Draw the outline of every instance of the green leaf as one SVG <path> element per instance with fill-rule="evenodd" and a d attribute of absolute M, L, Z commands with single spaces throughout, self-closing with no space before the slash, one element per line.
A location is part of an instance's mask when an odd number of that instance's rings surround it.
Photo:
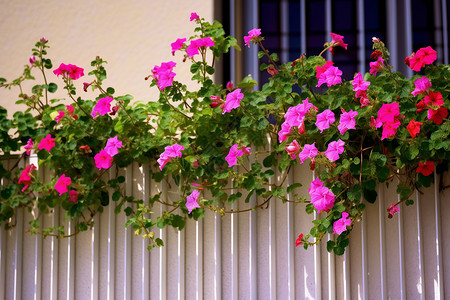
<path fill-rule="evenodd" d="M 294 189 L 301 187 L 303 185 L 300 183 L 295 183 L 290 185 L 289 185 L 286 190 L 287 193 L 291 193 Z"/>
<path fill-rule="evenodd" d="M 108 87 L 106 91 L 109 95 L 113 95 L 115 93 L 115 89 L 111 87 Z"/>
<path fill-rule="evenodd" d="M 58 87 L 55 83 L 50 83 L 48 87 L 48 91 L 51 93 L 57 92 L 56 91 Z"/>
<path fill-rule="evenodd" d="M 116 201 L 120 200 L 121 196 L 121 195 L 120 191 L 115 191 L 112 196 L 112 200 L 115 201 Z"/>

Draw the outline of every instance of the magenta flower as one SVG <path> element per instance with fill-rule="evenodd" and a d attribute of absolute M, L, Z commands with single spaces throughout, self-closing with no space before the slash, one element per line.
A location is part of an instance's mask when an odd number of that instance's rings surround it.
<path fill-rule="evenodd" d="M 24 147 L 25 150 L 27 150 L 26 153 L 28 155 L 30 155 L 31 151 L 32 148 L 33 150 L 34 145 L 32 139 L 30 138 L 27 142 L 27 143 Z"/>
<path fill-rule="evenodd" d="M 387 122 L 383 123 L 382 140 L 386 138 L 390 138 L 394 136 L 395 135 L 398 128 L 401 124 L 399 120 L 395 119 L 395 120 L 391 122 Z"/>
<path fill-rule="evenodd" d="M 353 91 L 357 92 L 360 91 L 366 91 L 368 87 L 370 84 L 370 82 L 366 81 L 363 80 L 363 77 L 361 73 L 357 73 L 354 78 L 353 82 L 352 83 L 353 87 Z M 356 97 L 358 97 L 357 95 Z"/>
<path fill-rule="evenodd" d="M 408 59 L 409 64 L 408 64 L 411 69 L 417 72 L 421 70 L 421 68 L 425 66 L 425 65 L 432 64 L 437 58 L 437 52 L 429 46 L 425 48 L 420 48 L 413 56 Z"/>
<path fill-rule="evenodd" d="M 325 154 L 330 161 L 333 162 L 339 159 L 339 154 L 341 154 L 344 152 L 344 148 L 345 142 L 339 139 L 338 141 L 329 142 L 327 150 L 326 149 Z"/>
<path fill-rule="evenodd" d="M 210 37 L 206 37 L 201 39 L 192 40 L 186 51 L 189 57 L 193 57 L 195 55 L 199 54 L 198 48 L 203 47 L 207 48 L 208 47 L 212 47 L 214 46 L 214 42 Z"/>
<path fill-rule="evenodd" d="M 176 51 L 182 48 L 184 44 L 184 43 L 186 40 L 186 38 L 181 38 L 183 39 L 177 39 L 175 42 L 171 43 L 172 53 L 173 57 L 175 55 L 175 51 Z"/>
<path fill-rule="evenodd" d="M 344 212 L 342 212 L 342 218 L 334 222 L 333 227 L 333 234 L 337 234 L 339 235 L 343 232 L 347 230 L 347 226 L 350 226 L 351 224 L 351 219 L 347 219 L 347 218 L 349 215 L 348 213 Z"/>
<path fill-rule="evenodd" d="M 370 67 L 370 71 L 369 71 L 372 75 L 376 76 L 376 73 L 382 70 L 383 70 L 384 66 L 384 59 L 382 57 L 378 57 L 377 61 L 375 62 L 371 62 L 369 63 Z"/>
<path fill-rule="evenodd" d="M 302 164 L 303 164 L 305 160 L 309 158 L 312 159 L 318 154 L 318 150 L 315 146 L 315 143 L 311 144 L 305 144 L 303 149 L 299 154 L 299 158 Z"/>
<path fill-rule="evenodd" d="M 285 148 L 285 149 L 290 156 L 292 160 L 295 160 L 296 158 L 297 153 L 300 151 L 300 146 L 296 140 L 292 140 L 294 141 L 286 147 Z"/>
<path fill-rule="evenodd" d="M 74 107 L 71 105 L 66 105 L 66 108 L 70 116 L 74 118 L 74 119 L 78 119 L 78 116 L 76 115 L 74 115 Z"/>
<path fill-rule="evenodd" d="M 198 20 L 199 18 L 198 14 L 194 12 L 192 12 L 190 16 L 190 21 Z"/>
<path fill-rule="evenodd" d="M 105 150 L 109 155 L 113 157 L 114 156 L 118 153 L 118 148 L 122 148 L 122 141 L 119 141 L 116 135 L 114 138 L 109 138 L 106 145 Z"/>
<path fill-rule="evenodd" d="M 31 164 L 27 166 L 26 167 L 22 172 L 19 178 L 18 182 L 19 184 L 23 183 L 25 185 L 22 190 L 23 193 L 31 184 L 31 172 L 38 168 L 33 164 Z"/>
<path fill-rule="evenodd" d="M 225 158 L 228 164 L 228 167 L 231 167 L 237 164 L 237 157 L 239 157 L 243 156 L 244 152 L 242 150 L 238 150 L 238 144 L 235 144 L 230 148 L 229 153 Z"/>
<path fill-rule="evenodd" d="M 167 163 L 173 158 L 177 157 L 181 158 L 183 156 L 182 155 L 181 151 L 185 149 L 184 146 L 183 146 L 176 143 L 174 145 L 170 146 L 166 146 L 164 151 L 160 156 L 160 157 L 157 161 L 160 166 L 160 170 L 162 170 L 166 164 Z"/>
<path fill-rule="evenodd" d="M 348 44 L 345 44 L 343 40 L 344 36 L 339 35 L 334 33 L 330 33 L 330 34 L 332 38 L 331 46 L 332 46 L 329 50 L 333 55 L 334 53 L 334 47 L 339 46 L 343 47 L 346 51 L 347 49 Z"/>
<path fill-rule="evenodd" d="M 57 181 L 54 187 L 57 192 L 59 192 L 60 197 L 63 193 L 64 193 L 68 192 L 67 185 L 68 187 L 71 183 L 71 179 L 70 177 L 66 177 L 65 174 L 62 174 L 60 178 Z"/>
<path fill-rule="evenodd" d="M 45 149 L 49 152 L 54 146 L 55 148 L 55 139 L 50 136 L 52 135 L 48 134 L 46 137 L 41 140 L 38 146 L 39 150 Z"/>
<path fill-rule="evenodd" d="M 78 202 L 78 192 L 76 190 L 72 190 L 70 191 L 69 192 L 69 201 L 76 203 Z"/>
<path fill-rule="evenodd" d="M 30 64 L 33 65 L 34 64 L 36 59 L 35 56 L 31 56 L 29 59 Z"/>
<path fill-rule="evenodd" d="M 323 182 L 322 185 L 314 185 L 312 184 L 309 192 L 311 197 L 311 202 L 319 213 L 322 211 L 326 211 L 327 212 L 334 206 L 335 198 L 334 194 L 327 187 L 323 186 Z"/>
<path fill-rule="evenodd" d="M 291 133 L 291 129 L 292 127 L 286 122 L 285 122 L 281 124 L 281 129 L 278 134 L 280 143 L 286 140 L 287 138 Z"/>
<path fill-rule="evenodd" d="M 233 83 L 230 81 L 228 81 L 226 85 L 226 88 L 230 91 L 232 91 L 234 87 Z"/>
<path fill-rule="evenodd" d="M 395 102 L 387 104 L 383 104 L 379 111 L 378 112 L 378 121 L 383 122 L 381 123 L 390 122 L 394 122 L 394 119 L 399 116 L 400 112 L 399 111 L 399 103 Z"/>
<path fill-rule="evenodd" d="M 350 110 L 349 112 L 345 112 L 345 110 L 340 116 L 340 124 L 338 125 L 338 129 L 342 136 L 348 129 L 356 129 L 355 126 L 355 119 L 354 119 L 358 114 L 358 112 L 356 111 Z"/>
<path fill-rule="evenodd" d="M 58 111 L 58 116 L 55 117 L 56 122 L 59 123 L 62 118 L 64 117 L 65 113 L 64 111 Z"/>
<path fill-rule="evenodd" d="M 110 155 L 109 155 L 107 151 L 103 149 L 104 150 L 102 150 L 94 156 L 95 163 L 96 167 L 100 170 L 103 169 L 107 169 L 111 167 L 113 161 L 113 157 Z"/>
<path fill-rule="evenodd" d="M 333 112 L 329 109 L 328 109 L 317 115 L 317 119 L 315 124 L 322 134 L 323 130 L 324 130 L 330 127 L 330 123 L 331 124 L 335 122 L 335 117 Z"/>
<path fill-rule="evenodd" d="M 156 81 L 158 86 L 161 91 L 165 89 L 166 87 L 174 85 L 173 84 L 173 80 L 176 74 L 176 73 L 172 72 L 174 67 L 176 66 L 176 63 L 172 61 L 168 61 L 170 62 L 163 62 L 160 67 L 156 65 L 151 71 L 153 74 L 153 76 Z"/>
<path fill-rule="evenodd" d="M 316 78 L 319 79 L 322 74 L 330 67 L 334 65 L 334 62 L 330 61 L 326 61 L 326 63 L 322 66 L 316 66 Z"/>
<path fill-rule="evenodd" d="M 236 90 L 227 94 L 225 103 L 223 107 L 223 114 L 226 112 L 231 112 L 231 110 L 240 106 L 240 101 L 244 96 L 242 92 L 241 94 L 241 89 L 236 89 Z"/>
<path fill-rule="evenodd" d="M 310 193 L 310 194 L 316 189 L 323 186 L 324 183 L 318 178 L 318 177 L 312 181 L 309 190 L 308 188 L 308 193 Z"/>
<path fill-rule="evenodd" d="M 399 208 L 393 203 L 391 203 L 390 207 L 387 209 L 388 213 L 388 218 L 392 218 L 395 213 L 399 212 Z"/>
<path fill-rule="evenodd" d="M 187 197 L 186 207 L 188 210 L 188 214 L 190 214 L 194 208 L 200 208 L 200 204 L 199 206 L 198 201 L 199 191 L 197 190 L 193 190 L 193 192 L 189 195 Z"/>
<path fill-rule="evenodd" d="M 286 121 L 291 127 L 295 126 L 300 127 L 302 124 L 304 120 L 306 115 L 309 111 L 314 106 L 311 102 L 310 104 L 308 98 L 304 99 L 302 103 L 296 106 L 290 107 L 288 109 L 284 117 Z"/>
<path fill-rule="evenodd" d="M 323 83 L 327 83 L 327 87 L 330 87 L 337 84 L 340 84 L 342 81 L 341 77 L 342 73 L 337 67 L 331 66 L 328 69 L 319 76 L 318 85 L 317 83 L 316 87 L 320 87 Z"/>
<path fill-rule="evenodd" d="M 426 95 L 429 91 L 432 85 L 428 78 L 424 76 L 420 78 L 419 78 L 414 81 L 415 86 L 415 90 L 411 93 L 413 96 L 418 96 L 416 95 L 421 94 Z"/>
<path fill-rule="evenodd" d="M 249 44 L 252 40 L 253 39 L 261 35 L 261 29 L 253 29 L 248 32 L 248 36 L 244 36 L 244 41 L 246 46 L 250 47 L 250 44 Z"/>
<path fill-rule="evenodd" d="M 110 112 L 111 110 L 111 104 L 110 104 L 113 100 L 114 99 L 108 96 L 98 100 L 97 104 L 94 107 L 91 113 L 91 115 L 94 119 L 97 115 L 98 114 L 102 116 Z"/>
<path fill-rule="evenodd" d="M 64 63 L 60 63 L 62 64 L 58 68 L 53 71 L 54 74 L 58 76 L 61 75 L 64 77 L 69 77 L 74 80 L 78 79 L 83 76 L 84 76 L 84 69 L 71 64 L 65 65 Z"/>

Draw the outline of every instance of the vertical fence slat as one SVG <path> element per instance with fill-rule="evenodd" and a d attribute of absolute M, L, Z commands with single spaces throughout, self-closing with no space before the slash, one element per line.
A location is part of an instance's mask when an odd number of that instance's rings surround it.
<path fill-rule="evenodd" d="M 269 250 L 268 248 L 269 254 L 269 284 L 270 296 L 269 294 L 270 299 L 276 299 L 277 297 L 277 257 L 276 226 L 276 208 L 275 201 L 272 201 L 269 205 L 269 223 L 268 227 L 269 231 Z M 271 151 L 272 149 L 272 145 L 270 136 L 268 136 L 268 146 Z M 269 177 L 269 185 L 273 184 L 273 179 Z M 269 186 L 269 190 L 273 190 L 271 186 Z"/>
<path fill-rule="evenodd" d="M 132 263 L 131 259 L 132 255 L 132 228 L 126 227 L 124 231 L 125 236 L 124 239 L 124 264 L 123 268 L 124 272 L 123 284 L 124 292 L 124 300 L 131 300 L 131 271 Z M 129 164 L 125 171 L 125 192 L 127 196 L 132 195 L 132 182 L 133 166 Z M 128 220 L 128 217 L 125 219 Z M 127 204 L 128 206 L 131 204 Z"/>
<path fill-rule="evenodd" d="M 404 35 L 404 45 L 406 52 L 403 56 L 410 55 L 413 51 L 412 24 L 412 23 L 411 0 L 405 0 L 404 3 L 405 22 L 404 25 L 405 30 Z M 413 76 L 413 72 L 412 69 L 408 68 L 404 68 L 405 76 L 408 78 Z"/>
<path fill-rule="evenodd" d="M 281 12 L 280 16 L 281 24 L 281 51 L 280 55 L 281 61 L 282 63 L 286 63 L 288 61 L 289 57 L 289 6 L 288 8 L 289 2 L 286 0 L 281 0 Z"/>
<path fill-rule="evenodd" d="M 116 270 L 115 266 L 116 246 L 116 234 L 115 236 L 116 228 L 116 223 L 115 212 L 116 202 L 112 200 L 112 196 L 110 196 L 110 204 L 108 207 L 108 230 L 107 253 L 108 257 L 107 264 L 107 300 L 115 299 L 115 278 Z M 109 175 L 110 179 L 115 177 L 116 171 L 114 168 L 110 168 Z"/>
<path fill-rule="evenodd" d="M 301 0 L 300 3 L 300 34 L 301 32 L 300 40 L 300 44 L 301 54 L 306 53 L 306 3 L 305 5 L 306 0 Z"/>
<path fill-rule="evenodd" d="M 434 190 L 435 212 L 435 220 L 436 242 L 436 255 L 437 273 L 437 277 L 435 283 L 435 299 L 445 299 L 444 291 L 444 287 L 442 283 L 443 279 L 443 271 L 442 266 L 443 268 L 442 257 L 442 252 L 441 229 L 440 206 L 440 199 L 439 190 L 438 177 L 435 170 L 434 175 Z"/>
<path fill-rule="evenodd" d="M 66 299 L 69 300 L 74 299 L 75 295 L 75 252 L 76 246 L 75 248 L 76 237 L 75 236 L 67 238 L 67 274 L 66 279 L 67 277 L 66 286 L 67 290 L 66 291 Z M 72 222 L 69 220 L 67 225 L 68 231 L 68 235 L 72 234 L 74 230 Z M 59 261 L 54 260 L 56 270 Z M 57 280 L 56 278 L 52 278 L 53 280 Z M 58 215 L 59 218 L 59 212 Z"/>
<path fill-rule="evenodd" d="M 379 213 L 379 227 L 380 259 L 380 281 L 381 293 L 382 299 L 387 299 L 387 293 L 386 270 L 386 259 L 385 238 L 384 240 L 385 234 L 385 228 L 384 217 L 385 213 L 384 204 L 384 198 L 383 191 L 381 185 L 380 185 L 378 193 Z"/>
<path fill-rule="evenodd" d="M 357 10 L 358 12 L 356 16 L 357 17 L 358 31 L 357 37 L 358 45 L 358 69 L 360 73 L 364 74 L 366 69 L 365 45 L 365 31 L 364 4 L 364 0 L 358 0 L 357 5 Z"/>
<path fill-rule="evenodd" d="M 221 264 L 222 260 L 222 223 L 220 214 L 216 212 L 214 215 L 214 286 L 215 284 L 214 290 L 216 300 L 220 300 L 222 295 L 222 268 Z"/>
<path fill-rule="evenodd" d="M 203 300 L 203 219 L 199 219 L 196 223 L 196 263 L 195 261 L 196 267 L 196 299 L 199 300 Z"/>
<path fill-rule="evenodd" d="M 0 228 L 0 300 L 4 300 L 6 296 L 6 244 L 6 237 L 7 233 L 3 228 Z"/>
<path fill-rule="evenodd" d="M 98 214 L 94 218 L 94 226 L 91 232 L 92 237 L 91 256 L 91 299 L 93 300 L 98 299 L 99 291 L 99 259 L 100 239 L 100 235 L 99 237 L 100 231 L 99 227 L 100 225 L 100 218 Z"/>
<path fill-rule="evenodd" d="M 56 237 L 52 236 L 50 244 L 51 248 L 50 253 L 50 300 L 58 299 L 58 289 L 60 280 L 59 279 L 59 241 Z M 60 211 L 59 207 L 54 207 L 51 219 L 52 227 L 59 226 L 59 211 Z M 68 260 L 70 259 L 69 255 L 70 251 L 68 253 Z M 70 260 L 67 265 L 70 266 Z M 72 259 L 75 258 L 73 254 Z M 71 290 L 73 291 L 73 285 Z M 70 237 L 67 241 L 69 242 Z M 67 285 L 67 290 L 69 287 Z"/>
<path fill-rule="evenodd" d="M 160 258 L 159 267 L 159 299 L 166 300 L 167 298 L 167 247 L 159 247 L 159 254 Z M 160 189 L 165 198 L 164 199 L 165 203 L 167 200 L 167 185 L 163 182 L 161 182 Z M 166 240 L 167 236 L 167 228 L 165 227 L 159 230 L 159 235 L 162 240 Z M 160 216 L 165 209 L 165 205 L 161 204 L 160 207 Z"/>
<path fill-rule="evenodd" d="M 249 271 L 248 269 L 250 287 L 249 288 L 249 295 L 250 299 L 254 300 L 258 299 L 257 282 L 257 211 L 253 210 L 249 212 Z M 256 196 L 253 194 L 250 198 L 249 203 L 249 207 L 256 207 Z M 254 163 L 254 154 L 253 152 L 250 159 L 250 163 Z"/>
<path fill-rule="evenodd" d="M 342 299 L 349 300 L 351 299 L 351 287 L 350 282 L 351 284 L 350 267 L 350 244 L 347 249 L 346 249 L 344 253 L 343 268 L 343 272 L 344 286 L 343 285 L 344 298 Z"/>
<path fill-rule="evenodd" d="M 150 254 L 147 248 L 149 244 L 148 239 L 142 238 L 141 244 L 142 258 L 142 271 L 141 269 L 142 275 L 142 299 L 145 300 L 149 299 L 150 293 Z M 150 188 L 149 169 L 148 165 L 144 165 L 139 167 L 139 172 L 142 177 L 142 194 L 143 204 L 147 206 L 149 205 Z M 147 218 L 150 218 L 150 215 L 146 215 Z"/>
<path fill-rule="evenodd" d="M 238 227 L 239 218 L 238 214 L 231 214 L 231 247 L 232 275 L 231 273 L 232 279 L 232 296 L 233 300 L 238 300 L 239 292 L 239 253 L 238 240 L 239 236 L 238 232 L 239 226 Z M 238 210 L 238 201 L 235 201 L 232 205 L 232 210 Z"/>
<path fill-rule="evenodd" d="M 335 278 L 336 274 L 335 269 L 335 254 L 333 253 L 328 252 L 327 254 L 328 274 L 328 287 L 329 299 L 332 300 L 336 298 L 336 291 Z M 332 234 L 328 234 L 328 240 L 334 240 Z"/>
<path fill-rule="evenodd" d="M 404 212 L 401 208 L 398 214 L 398 218 L 399 244 L 399 264 L 400 284 L 401 282 L 400 289 L 401 299 L 406 299 L 406 281 L 405 264 L 404 243 L 404 238 L 403 219 Z M 398 195 L 398 200 L 400 200 L 400 198 Z"/>
<path fill-rule="evenodd" d="M 441 3 L 442 20 L 443 34 L 443 42 L 444 64 L 449 64 L 449 51 L 448 32 L 447 7 L 447 0 L 442 0 Z"/>
<path fill-rule="evenodd" d="M 362 269 L 362 299 L 368 299 L 368 271 L 367 250 L 367 215 L 366 211 L 364 211 L 362 216 L 361 225 L 361 256 L 362 260 L 361 262 L 362 266 L 361 271 Z"/>
<path fill-rule="evenodd" d="M 417 232 L 418 248 L 419 270 L 419 279 L 418 288 L 419 286 L 418 292 L 420 296 L 420 299 L 423 300 L 424 299 L 425 291 L 424 265 L 423 248 L 422 225 L 422 221 L 420 205 L 419 200 L 420 202 L 419 194 L 417 190 L 415 192 L 415 197 L 416 201 L 415 201 L 417 217 Z"/>
<path fill-rule="evenodd" d="M 397 24 L 397 1 L 386 1 L 386 6 L 387 22 L 386 26 L 387 30 L 387 44 L 390 48 L 390 65 L 394 67 L 394 71 L 398 69 L 398 53 L 397 55 L 398 50 L 397 39 L 398 39 L 397 32 L 398 27 Z"/>
<path fill-rule="evenodd" d="M 328 41 L 330 37 L 330 33 L 332 32 L 332 5 L 331 0 L 325 0 L 325 35 L 324 40 L 327 41 Z M 326 53 L 325 55 L 327 60 L 332 60 L 332 55 L 330 51 L 326 51 Z"/>
<path fill-rule="evenodd" d="M 287 269 L 288 275 L 288 291 L 289 299 L 295 299 L 295 263 L 294 259 L 295 243 L 294 220 L 294 210 L 293 203 L 286 203 L 287 215 L 287 245 L 286 243 L 287 249 L 287 255 L 288 265 L 287 263 L 288 271 Z M 293 182 L 293 176 L 292 172 L 288 174 L 287 183 L 290 186 Z M 289 194 L 287 196 L 288 200 L 292 200 Z"/>
<path fill-rule="evenodd" d="M 23 246 L 23 209 L 17 209 L 15 217 L 16 218 L 15 235 L 15 247 L 14 266 L 15 264 L 14 271 L 14 299 L 22 299 L 22 268 Z"/>

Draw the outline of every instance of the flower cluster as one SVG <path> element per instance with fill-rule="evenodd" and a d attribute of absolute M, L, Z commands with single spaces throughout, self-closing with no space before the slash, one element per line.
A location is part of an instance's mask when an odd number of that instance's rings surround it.
<path fill-rule="evenodd" d="M 118 149 L 123 147 L 122 146 L 122 141 L 119 141 L 117 136 L 113 137 L 115 138 L 109 138 L 106 145 L 104 149 L 103 149 L 97 154 L 94 157 L 96 167 L 100 170 L 103 169 L 108 169 L 111 167 L 113 160 L 113 156 L 114 156 L 118 153 Z"/>
<path fill-rule="evenodd" d="M 152 70 L 153 76 L 156 81 L 159 88 L 162 92 L 167 86 L 172 86 L 174 77 L 175 77 L 176 73 L 173 72 L 173 69 L 176 65 L 176 63 L 172 61 L 168 61 L 170 62 L 163 62 L 160 67 L 156 65 Z"/>
<path fill-rule="evenodd" d="M 63 63 L 61 63 L 61 64 L 58 68 L 53 71 L 54 74 L 58 76 L 61 75 L 64 77 L 68 77 L 74 80 L 76 80 L 83 76 L 84 76 L 84 69 L 76 66 L 76 65 L 69 64 L 67 65 Z"/>
<path fill-rule="evenodd" d="M 162 170 L 167 163 L 173 158 L 179 157 L 181 159 L 182 155 L 181 151 L 185 149 L 184 146 L 183 146 L 176 143 L 171 146 L 167 146 L 165 147 L 165 151 L 162 153 L 157 161 L 160 166 L 160 170 Z"/>

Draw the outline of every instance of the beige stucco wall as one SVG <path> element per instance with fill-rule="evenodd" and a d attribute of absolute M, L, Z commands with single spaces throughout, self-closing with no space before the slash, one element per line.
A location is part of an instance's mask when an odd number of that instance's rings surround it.
<path fill-rule="evenodd" d="M 43 37 L 49 39 L 49 55 L 55 68 L 61 63 L 70 63 L 85 68 L 86 76 L 90 67 L 90 62 L 98 55 L 108 62 L 107 68 L 108 79 L 104 84 L 116 88 L 116 95 L 132 94 L 136 100 L 148 101 L 154 99 L 158 94 L 156 88 L 148 89 L 149 82 L 144 80 L 154 65 L 170 60 L 177 62 L 175 70 L 178 80 L 186 82 L 190 76 L 186 71 L 188 66 L 182 63 L 182 57 L 180 53 L 172 57 L 170 44 L 180 37 L 190 37 L 195 27 L 194 23 L 189 21 L 190 13 L 195 12 L 211 22 L 213 18 L 213 0 L 108 0 L 99 0 L 93 1 L 85 0 L 69 1 L 55 0 L 37 1 L 15 0 L 0 0 L 0 77 L 12 80 L 20 75 L 31 54 L 31 49 L 36 41 Z M 10 91 L 0 88 L 0 105 L 10 110 L 22 109 L 14 104 L 18 90 Z M 91 75 L 77 80 L 76 85 L 84 99 L 93 99 L 95 94 L 82 94 L 82 81 L 88 81 Z M 48 71 L 49 80 L 57 83 L 62 92 L 62 80 Z M 65 97 L 63 93 L 57 93 L 57 97 Z M 37 72 L 37 79 L 42 79 Z"/>

